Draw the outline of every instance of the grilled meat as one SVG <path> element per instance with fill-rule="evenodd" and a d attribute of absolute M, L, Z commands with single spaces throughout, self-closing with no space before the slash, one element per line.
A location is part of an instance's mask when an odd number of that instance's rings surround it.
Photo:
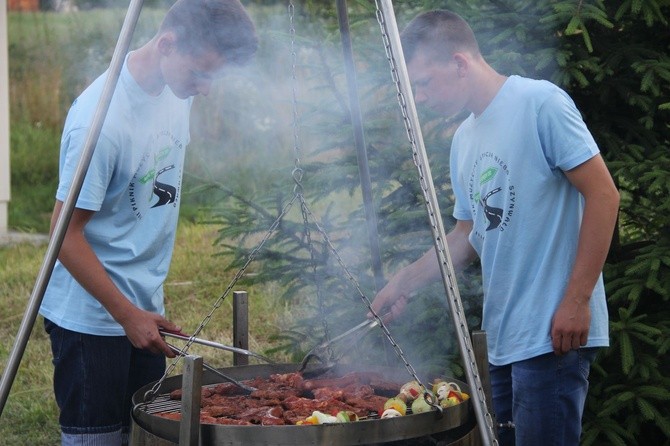
<path fill-rule="evenodd" d="M 399 384 L 386 382 L 379 374 L 356 372 L 344 376 L 306 380 L 298 373 L 275 374 L 267 378 L 256 378 L 243 382 L 257 390 L 248 395 L 241 395 L 239 387 L 229 383 L 224 383 L 202 389 L 201 414 L 201 423 L 273 425 L 295 424 L 309 416 L 315 411 L 332 414 L 342 411 L 349 411 L 363 418 L 371 413 L 380 413 L 389 394 L 397 391 Z M 180 413 L 163 413 L 159 416 L 171 419 L 180 419 Z M 173 391 L 170 395 L 171 399 L 181 399 L 181 391 Z"/>

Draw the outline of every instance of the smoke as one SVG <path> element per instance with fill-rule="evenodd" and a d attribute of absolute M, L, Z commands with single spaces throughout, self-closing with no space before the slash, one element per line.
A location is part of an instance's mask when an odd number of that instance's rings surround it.
<path fill-rule="evenodd" d="M 322 17 L 312 21 L 296 10 L 293 28 L 286 8 L 282 6 L 249 8 L 259 34 L 260 48 L 253 63 L 227 70 L 222 78 L 217 80 L 208 96 L 195 98 L 191 120 L 191 135 L 182 195 L 182 212 L 190 208 L 204 209 L 205 214 L 230 235 L 228 251 L 240 255 L 237 268 L 279 215 L 283 206 L 300 190 L 312 212 L 307 237 L 299 202 L 284 218 L 276 236 L 259 255 L 252 281 L 273 280 L 281 283 L 287 301 L 293 308 L 283 328 L 302 331 L 301 335 L 290 341 L 297 357 L 327 334 L 332 337 L 365 319 L 367 309 L 359 293 L 372 300 L 377 290 L 373 276 L 356 150 L 354 142 L 340 37 L 336 24 Z M 354 54 L 379 234 L 386 278 L 404 264 L 417 258 L 433 245 L 425 208 L 376 19 L 372 15 L 352 21 Z M 419 371 L 448 370 L 457 349 L 443 293 L 439 286 L 421 291 L 408 308 L 405 317 L 388 326 L 407 358 Z M 69 17 L 76 22 L 77 35 L 70 36 L 86 49 L 73 59 L 72 74 L 82 88 L 107 67 L 126 11 L 104 10 L 108 18 L 93 26 L 75 12 Z M 430 122 L 423 133 L 438 165 L 432 166 L 445 214 L 449 215 L 450 201 L 446 128 Z M 354 341 L 357 350 L 345 346 L 346 360 L 368 357 L 372 363 L 400 364 L 380 329 Z M 136 48 L 151 39 L 166 9 L 143 8 L 131 47 Z"/>
<path fill-rule="evenodd" d="M 283 328 L 294 337 L 284 340 L 297 359 L 322 338 L 334 337 L 365 319 L 368 310 L 360 294 L 372 301 L 377 291 L 371 269 L 370 251 L 348 100 L 348 93 L 339 34 L 334 24 L 296 22 L 294 35 L 286 11 L 278 10 L 273 15 L 255 16 L 261 44 L 255 63 L 228 73 L 207 98 L 198 99 L 194 108 L 191 155 L 195 152 L 201 161 L 195 176 L 225 183 L 226 189 L 211 204 L 222 225 L 251 224 L 245 233 L 256 235 L 250 239 L 258 242 L 295 190 L 294 168 L 304 169 L 299 184 L 317 222 L 309 221 L 309 241 L 305 237 L 299 203 L 290 210 L 269 248 L 259 253 L 260 268 L 255 269 L 254 281 L 279 280 L 287 291 L 284 297 L 294 309 Z M 428 220 L 381 38 L 374 16 L 358 23 L 352 34 L 366 141 L 373 185 L 374 206 L 379 218 L 379 238 L 387 268 L 386 277 L 433 246 Z M 425 377 L 457 374 L 458 345 L 441 283 L 418 292 L 402 318 L 388 325 L 395 341 L 418 372 Z M 379 328 L 364 337 L 356 337 L 334 347 L 344 353 L 342 360 L 359 362 L 366 357 L 371 364 L 385 364 L 402 368 L 402 363 Z M 445 216 L 449 215 L 451 200 L 448 175 L 448 133 L 454 130 L 431 121 L 424 130 L 428 148 L 437 160 L 436 179 Z M 229 201 L 232 195 L 267 209 L 269 215 L 239 210 L 240 199 Z M 238 240 L 247 240 L 244 259 L 256 245 L 240 231 Z M 276 260 L 282 251 L 290 265 Z M 312 258 L 319 264 L 314 271 Z"/>

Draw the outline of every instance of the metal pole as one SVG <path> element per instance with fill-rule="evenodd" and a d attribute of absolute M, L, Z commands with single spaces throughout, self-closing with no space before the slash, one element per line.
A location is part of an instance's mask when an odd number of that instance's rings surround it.
<path fill-rule="evenodd" d="M 187 355 L 184 359 L 184 369 L 182 379 L 182 387 L 181 418 L 179 434 L 179 446 L 198 446 L 200 435 L 200 419 L 201 397 L 203 376 L 203 358 L 199 356 Z"/>
<path fill-rule="evenodd" d="M 380 22 L 384 34 L 387 39 L 387 49 L 398 93 L 399 100 L 403 109 L 403 116 L 409 139 L 411 143 L 415 165 L 417 167 L 430 221 L 435 247 L 439 261 L 440 270 L 453 320 L 468 381 L 473 391 L 472 399 L 479 428 L 484 445 L 498 444 L 491 415 L 488 409 L 475 358 L 462 304 L 448 247 L 444 228 L 427 155 L 410 83 L 394 12 L 391 0 L 380 0 L 382 16 Z"/>
<path fill-rule="evenodd" d="M 8 229 L 8 204 L 11 198 L 10 165 L 10 143 L 9 102 L 8 57 L 8 38 L 7 15 L 7 4 L 6 0 L 0 0 L 0 236 L 7 233 Z"/>
<path fill-rule="evenodd" d="M 473 330 L 471 335 L 474 353 L 478 369 L 480 373 L 480 378 L 486 401 L 487 407 L 492 408 L 492 392 L 489 368 L 486 331 L 481 330 Z M 497 426 L 495 414 L 492 414 L 491 417 L 493 422 L 493 426 Z M 497 439 L 498 435 L 497 429 L 494 429 L 494 433 Z"/>
<path fill-rule="evenodd" d="M 358 91 L 358 86 L 351 39 L 346 0 L 337 0 L 338 19 L 344 59 L 344 63 L 348 86 L 351 121 L 354 133 L 354 140 L 357 151 L 357 155 L 363 202 L 366 216 L 373 272 L 377 291 L 381 290 L 385 283 L 383 275 L 381 257 L 378 239 L 378 230 L 376 214 L 374 208 L 366 144 L 364 134 Z"/>
<path fill-rule="evenodd" d="M 249 328 L 248 305 L 248 297 L 246 291 L 233 291 L 233 346 L 240 349 L 248 350 Z M 249 363 L 249 359 L 248 355 L 235 352 L 233 356 L 233 366 L 248 365 Z"/>
<path fill-rule="evenodd" d="M 73 178 L 72 184 L 57 220 L 32 292 L 14 344 L 0 382 L 0 416 L 4 409 L 8 396 L 34 324 L 50 278 L 87 171 L 105 119 L 120 73 L 126 55 L 142 8 L 143 0 L 131 0 L 108 70 L 107 78 L 98 104 L 85 140 L 82 153 Z"/>

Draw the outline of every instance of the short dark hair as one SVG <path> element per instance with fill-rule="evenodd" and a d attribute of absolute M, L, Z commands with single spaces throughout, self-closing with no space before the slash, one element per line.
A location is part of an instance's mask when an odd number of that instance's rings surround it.
<path fill-rule="evenodd" d="M 258 40 L 253 22 L 239 0 L 177 0 L 167 13 L 161 25 L 159 32 L 170 31 L 174 32 L 178 38 L 176 44 L 179 51 L 197 54 L 210 50 L 214 50 L 225 58 L 226 63 L 243 64 L 250 60 L 254 55 L 258 47 Z"/>
<path fill-rule="evenodd" d="M 437 56 L 445 59 L 450 58 L 455 52 L 469 52 L 477 56 L 480 52 L 479 47 L 473 31 L 466 21 L 456 13 L 446 10 L 434 10 L 421 13 L 411 20 L 401 34 L 401 39 L 405 60 L 410 61 L 419 49 L 431 51 Z"/>

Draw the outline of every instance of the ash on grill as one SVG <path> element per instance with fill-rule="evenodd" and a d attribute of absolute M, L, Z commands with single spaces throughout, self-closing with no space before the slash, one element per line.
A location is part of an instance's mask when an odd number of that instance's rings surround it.
<path fill-rule="evenodd" d="M 385 380 L 380 374 L 373 372 L 352 372 L 340 377 L 325 377 L 318 379 L 304 379 L 300 373 L 273 374 L 266 378 L 254 378 L 243 382 L 257 390 L 248 395 L 243 395 L 240 388 L 231 383 L 223 383 L 203 386 L 202 390 L 200 422 L 205 424 L 248 425 L 276 425 L 297 424 L 303 421 L 315 411 L 332 414 L 339 412 L 353 413 L 359 419 L 377 418 L 388 398 L 397 394 L 400 384 Z M 147 412 L 162 417 L 175 420 L 181 420 L 180 406 L 181 388 L 168 393 L 160 395 L 147 406 Z"/>

